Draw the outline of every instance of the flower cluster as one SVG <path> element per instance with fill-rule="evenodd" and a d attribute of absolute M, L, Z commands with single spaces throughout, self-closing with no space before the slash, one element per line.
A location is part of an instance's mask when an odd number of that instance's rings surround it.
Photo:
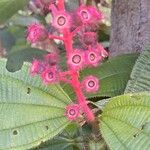
<path fill-rule="evenodd" d="M 87 121 L 94 121 L 94 116 L 92 111 L 87 104 L 86 99 L 83 92 L 89 93 L 93 93 L 98 91 L 100 87 L 100 82 L 98 78 L 92 75 L 86 76 L 81 82 L 79 79 L 79 71 L 87 67 L 97 67 L 104 58 L 108 56 L 107 51 L 103 47 L 97 40 L 96 30 L 95 29 L 103 17 L 103 16 L 95 7 L 89 6 L 84 5 L 86 4 L 81 4 L 78 8 L 71 13 L 66 10 L 64 1 L 60 0 L 56 2 L 40 0 L 36 0 L 36 5 L 40 4 L 41 7 L 44 8 L 46 1 L 46 8 L 52 15 L 52 21 L 49 27 L 55 28 L 55 33 L 49 32 L 48 27 L 44 27 L 43 25 L 39 24 L 31 24 L 28 28 L 27 38 L 28 42 L 33 43 L 37 43 L 42 41 L 46 39 L 53 40 L 61 40 L 64 45 L 66 53 L 66 58 L 67 70 L 61 70 L 59 63 L 59 53 L 54 50 L 48 54 L 42 57 L 44 58 L 40 60 L 34 59 L 31 66 L 30 71 L 31 75 L 40 75 L 43 82 L 45 85 L 56 83 L 60 81 L 66 82 L 71 85 L 74 90 L 76 94 L 76 98 L 77 102 L 76 104 L 72 104 L 66 107 L 66 111 L 65 113 L 66 117 L 70 120 L 75 120 L 79 117 L 81 113 L 85 114 Z M 80 44 L 76 43 L 74 39 L 77 39 L 77 37 Z"/>

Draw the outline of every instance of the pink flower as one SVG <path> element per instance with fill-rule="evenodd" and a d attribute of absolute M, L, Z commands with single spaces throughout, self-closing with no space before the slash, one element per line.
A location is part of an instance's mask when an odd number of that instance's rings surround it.
<path fill-rule="evenodd" d="M 67 62 L 70 68 L 74 70 L 79 70 L 84 67 L 85 59 L 85 53 L 81 50 L 75 50 L 71 53 L 70 54 L 68 57 L 68 61 L 67 59 L 68 62 Z"/>
<path fill-rule="evenodd" d="M 93 93 L 98 91 L 99 89 L 99 81 L 97 77 L 91 76 L 86 77 L 82 82 L 81 85 L 82 85 L 82 89 L 88 93 Z"/>
<path fill-rule="evenodd" d="M 50 68 L 47 67 L 43 72 L 42 71 L 41 77 L 43 81 L 47 86 L 47 84 L 56 83 L 58 81 L 58 77 L 57 68 L 58 67 L 54 66 Z"/>
<path fill-rule="evenodd" d="M 86 63 L 87 65 L 96 67 L 102 59 L 102 57 L 98 51 L 91 50 L 87 50 L 85 55 L 86 57 Z"/>
<path fill-rule="evenodd" d="M 38 42 L 39 41 L 45 40 L 47 37 L 47 32 L 45 28 L 43 28 L 45 27 L 39 24 L 33 24 L 28 26 L 28 30 L 27 33 L 28 31 L 27 39 L 29 42 L 34 43 Z"/>
<path fill-rule="evenodd" d="M 44 71 L 45 67 L 44 63 L 42 63 L 42 62 L 37 60 L 33 60 L 32 64 L 30 68 L 30 72 L 32 76 L 33 75 L 34 77 L 34 75 L 42 73 Z"/>
<path fill-rule="evenodd" d="M 98 11 L 97 10 L 95 7 L 89 6 L 80 6 L 78 10 L 77 9 L 77 14 L 82 22 L 82 23 L 86 24 L 93 23 L 97 23 L 103 18 L 101 13 Z"/>
<path fill-rule="evenodd" d="M 77 104 L 70 104 L 72 105 L 68 105 L 66 108 L 65 116 L 71 121 L 73 121 L 77 119 L 79 117 L 80 113 L 80 106 Z"/>
<path fill-rule="evenodd" d="M 53 18 L 52 25 L 57 29 L 60 31 L 63 31 L 65 29 L 70 29 L 72 21 L 71 16 L 67 13 L 64 11 L 57 11 L 57 12 L 53 14 Z"/>

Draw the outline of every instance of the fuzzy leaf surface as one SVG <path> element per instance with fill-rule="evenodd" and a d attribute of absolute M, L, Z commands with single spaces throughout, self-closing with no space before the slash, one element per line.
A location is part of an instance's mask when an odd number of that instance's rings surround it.
<path fill-rule="evenodd" d="M 150 48 L 148 48 L 141 54 L 136 62 L 135 67 L 134 65 L 133 70 L 131 74 L 131 78 L 128 83 L 126 88 L 125 93 L 130 93 L 146 91 L 150 91 Z"/>
<path fill-rule="evenodd" d="M 129 94 L 116 97 L 110 99 L 110 101 L 105 107 L 101 116 L 99 116 L 101 132 L 103 137 L 110 148 L 112 150 L 148 150 L 150 146 L 150 94 L 148 93 L 138 93 L 134 94 Z"/>
<path fill-rule="evenodd" d="M 39 77 L 33 77 L 29 75 L 29 65 L 25 64 L 20 71 L 13 73 L 8 72 L 5 67 L 6 63 L 6 59 L 0 59 L 0 66 L 1 69 L 0 74 L 0 132 L 0 149 L 5 150 L 5 149 L 10 150 L 14 149 L 16 150 L 29 149 L 40 144 L 40 143 L 52 138 L 56 135 L 63 131 L 66 126 L 70 123 L 65 116 L 65 107 L 72 102 L 70 99 L 60 86 L 59 84 L 48 86 L 43 85 Z"/>
<path fill-rule="evenodd" d="M 17 13 L 17 11 L 23 8 L 24 8 L 24 7 L 28 2 L 30 0 L 0 0 L 0 24 L 4 23 L 6 21 L 10 18 L 16 13 Z"/>

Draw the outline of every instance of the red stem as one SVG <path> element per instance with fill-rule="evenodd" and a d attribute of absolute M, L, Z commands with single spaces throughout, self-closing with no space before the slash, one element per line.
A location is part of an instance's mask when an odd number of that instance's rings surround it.
<path fill-rule="evenodd" d="M 76 94 L 78 102 L 86 116 L 87 120 L 91 122 L 94 121 L 95 118 L 93 113 L 90 109 L 87 104 L 86 99 L 82 92 L 80 83 L 79 78 L 78 71 L 76 71 L 72 70 L 68 65 L 68 71 L 69 69 L 72 74 L 71 75 L 71 82 L 72 80 L 71 84 Z M 66 51 L 66 55 L 68 56 L 71 52 L 72 54 L 73 48 L 72 44 L 73 38 L 73 37 L 72 33 L 68 30 L 64 30 L 63 34 L 64 38 L 64 43 Z"/>
<path fill-rule="evenodd" d="M 59 10 L 62 11 L 66 10 L 65 9 L 64 2 L 64 0 L 58 0 L 58 5 L 57 5 Z"/>
<path fill-rule="evenodd" d="M 74 71 L 73 69 L 68 66 L 68 69 L 70 73 L 71 79 L 72 80 L 66 80 L 67 79 L 63 77 L 65 76 L 62 76 L 62 80 L 65 80 L 65 81 L 70 83 L 74 90 L 76 94 L 77 100 L 82 109 L 82 110 L 86 116 L 87 120 L 91 122 L 92 120 L 93 122 L 95 118 L 93 113 L 89 107 L 88 107 L 85 96 L 83 94 L 81 89 L 81 85 L 80 84 L 78 71 Z M 68 57 L 73 51 L 73 37 L 76 32 L 80 29 L 80 28 L 81 27 L 77 28 L 72 34 L 69 29 L 64 29 L 63 33 L 63 37 L 62 37 L 63 39 L 66 52 L 66 56 Z M 58 3 L 58 9 L 60 10 L 64 10 L 65 12 L 64 0 L 59 0 Z M 69 82 L 70 81 L 72 82 Z"/>
<path fill-rule="evenodd" d="M 95 118 L 93 113 L 90 108 L 89 108 L 87 104 L 86 99 L 81 90 L 81 87 L 80 82 L 78 78 L 79 76 L 78 77 L 78 72 L 72 72 L 72 84 L 71 84 L 74 89 L 75 92 L 77 97 L 78 102 L 80 105 L 82 109 L 86 116 L 87 120 L 91 122 L 94 121 Z"/>

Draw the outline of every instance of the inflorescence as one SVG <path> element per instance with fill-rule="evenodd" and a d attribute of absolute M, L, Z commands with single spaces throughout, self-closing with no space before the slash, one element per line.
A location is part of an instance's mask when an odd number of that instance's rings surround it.
<path fill-rule="evenodd" d="M 47 0 L 34 0 L 35 4 L 43 10 L 43 14 L 47 12 L 52 14 L 52 21 L 48 28 L 54 28 L 56 30 L 51 30 L 51 33 L 44 25 L 37 23 L 29 25 L 27 33 L 27 41 L 31 43 L 37 43 L 47 39 L 52 40 L 59 40 L 63 42 L 66 53 L 66 58 L 67 70 L 63 71 L 60 67 L 60 63 L 59 52 L 54 50 L 43 57 L 43 59 L 41 60 L 34 59 L 31 66 L 30 71 L 31 75 L 40 75 L 43 82 L 46 85 L 57 83 L 61 81 L 65 82 L 71 85 L 76 95 L 76 104 L 72 104 L 66 107 L 66 111 L 65 114 L 68 119 L 72 121 L 77 119 L 81 114 L 85 114 L 87 121 L 91 122 L 95 119 L 94 115 L 92 111 L 89 107 L 87 103 L 86 99 L 84 95 L 86 93 L 93 93 L 98 91 L 100 87 L 100 82 L 98 78 L 92 75 L 85 77 L 82 82 L 79 79 L 79 75 L 80 71 L 86 67 L 97 67 L 104 58 L 108 56 L 107 52 L 99 42 L 98 44 L 96 30 L 100 21 L 103 19 L 103 15 L 96 8 L 91 6 L 87 6 L 83 3 L 75 10 L 71 12 L 66 10 L 64 0 L 53 1 Z M 78 44 L 75 45 L 75 39 L 78 39 Z"/>

